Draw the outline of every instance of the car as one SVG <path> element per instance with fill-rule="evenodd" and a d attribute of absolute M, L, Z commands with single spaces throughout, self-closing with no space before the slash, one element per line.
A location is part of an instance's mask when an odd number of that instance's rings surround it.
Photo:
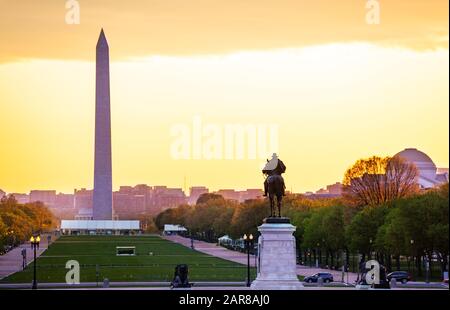
<path fill-rule="evenodd" d="M 389 273 L 386 278 L 390 283 L 391 279 L 395 279 L 398 282 L 400 282 L 404 284 L 411 280 L 411 278 L 408 272 L 404 271 L 396 271 Z"/>
<path fill-rule="evenodd" d="M 316 274 L 304 278 L 304 282 L 310 283 L 314 283 L 318 281 L 319 278 L 322 278 L 324 283 L 328 283 L 333 282 L 333 275 L 330 273 L 316 273 Z"/>

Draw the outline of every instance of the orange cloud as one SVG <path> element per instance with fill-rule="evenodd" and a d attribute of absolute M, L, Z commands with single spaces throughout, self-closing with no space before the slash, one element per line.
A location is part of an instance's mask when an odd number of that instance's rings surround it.
<path fill-rule="evenodd" d="M 228 0 L 224 1 L 196 0 L 129 0 L 78 0 L 81 8 L 81 25 L 66 25 L 65 20 L 66 10 L 64 1 L 44 0 L 0 0 L 0 62 L 7 62 L 30 58 L 61 59 L 93 59 L 93 50 L 100 28 L 104 27 L 112 48 L 112 58 L 119 59 L 159 54 L 166 55 L 181 55 L 227 53 L 242 50 L 269 49 L 333 43 L 362 41 L 380 44 L 400 46 L 422 50 L 448 46 L 448 0 L 410 0 L 380 1 L 381 21 L 380 25 L 367 25 L 365 1 L 361 0 L 331 1 L 327 0 Z"/>

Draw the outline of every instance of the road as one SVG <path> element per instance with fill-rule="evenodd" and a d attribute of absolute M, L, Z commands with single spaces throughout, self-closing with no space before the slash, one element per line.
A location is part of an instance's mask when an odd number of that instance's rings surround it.
<path fill-rule="evenodd" d="M 23 260 L 22 255 L 22 249 L 26 249 L 26 263 L 28 264 L 33 261 L 33 251 L 29 242 L 27 242 L 18 246 L 0 257 L 0 280 L 14 273 L 22 270 L 22 264 Z M 42 235 L 40 244 L 39 248 L 36 252 L 36 255 L 39 256 L 46 250 L 48 246 L 47 241 L 47 235 Z M 53 235 L 52 240 L 56 239 Z"/>

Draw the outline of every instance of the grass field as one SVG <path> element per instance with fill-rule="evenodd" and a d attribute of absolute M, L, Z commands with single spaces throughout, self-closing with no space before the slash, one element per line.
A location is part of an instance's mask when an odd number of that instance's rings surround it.
<path fill-rule="evenodd" d="M 189 264 L 189 281 L 245 281 L 247 271 L 246 266 L 207 255 L 163 239 L 157 236 L 62 236 L 55 242 L 37 259 L 37 274 L 38 282 L 65 282 L 65 276 L 68 270 L 64 267 L 68 260 L 77 260 L 80 265 L 80 282 L 96 282 L 96 265 L 99 265 L 99 281 L 102 282 L 104 278 L 117 282 L 158 281 L 172 281 L 174 269 L 177 264 Z M 24 271 L 16 273 L 1 281 L 12 283 L 31 283 L 33 274 L 33 264 L 31 263 Z M 136 246 L 136 256 L 116 256 L 116 246 Z M 254 278 L 256 270 L 252 269 L 252 277 Z"/>

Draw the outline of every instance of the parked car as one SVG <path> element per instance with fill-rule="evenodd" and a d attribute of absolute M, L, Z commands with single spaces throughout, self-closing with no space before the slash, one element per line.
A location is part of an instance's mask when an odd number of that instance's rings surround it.
<path fill-rule="evenodd" d="M 322 278 L 324 283 L 328 283 L 333 282 L 333 275 L 330 273 L 316 273 L 316 274 L 304 278 L 304 282 L 311 283 L 316 283 L 320 277 L 321 278 Z"/>
<path fill-rule="evenodd" d="M 398 282 L 400 282 L 404 284 L 411 280 L 411 278 L 408 272 L 404 271 L 395 271 L 390 273 L 387 275 L 387 279 L 390 283 L 391 279 L 395 279 Z"/>

